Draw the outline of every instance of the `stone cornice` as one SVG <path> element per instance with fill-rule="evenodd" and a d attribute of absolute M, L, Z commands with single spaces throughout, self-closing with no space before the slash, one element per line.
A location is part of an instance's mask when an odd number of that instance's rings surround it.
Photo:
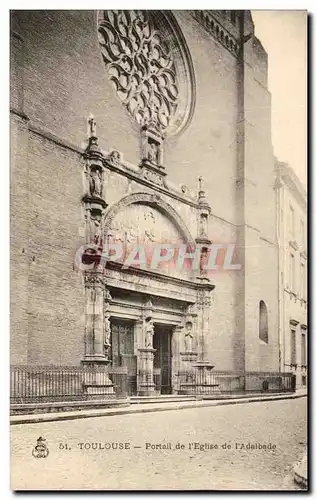
<path fill-rule="evenodd" d="M 194 19 L 216 40 L 222 45 L 230 52 L 236 57 L 238 56 L 240 47 L 237 38 L 231 33 L 222 25 L 217 17 L 208 10 L 194 10 L 190 12 Z"/>
<path fill-rule="evenodd" d="M 307 209 L 307 193 L 303 185 L 291 167 L 287 163 L 279 161 L 275 157 L 275 167 L 277 178 L 279 181 L 277 188 L 282 188 L 285 184 L 305 210 Z"/>
<path fill-rule="evenodd" d="M 139 183 L 140 184 L 162 193 L 183 203 L 197 209 L 199 208 L 198 202 L 183 195 L 179 192 L 174 191 L 172 187 L 165 188 L 155 184 L 141 177 L 141 168 L 137 169 L 138 168 L 133 169 L 128 162 L 125 162 L 120 159 L 117 163 L 111 162 L 109 159 L 110 153 L 101 149 L 102 161 L 104 166 L 109 169 Z M 85 158 L 87 157 L 87 153 L 85 149 L 62 139 L 49 131 L 30 122 L 28 122 L 28 128 L 31 132 L 44 138 L 62 147 L 70 150 L 80 155 Z M 10 109 L 11 113 L 15 114 L 28 121 L 30 119 L 26 116 L 14 109 Z"/>
<path fill-rule="evenodd" d="M 290 325 L 294 326 L 295 328 L 299 323 L 300 322 L 294 319 L 290 319 Z"/>
<path fill-rule="evenodd" d="M 154 278 L 159 281 L 161 281 L 165 285 L 168 283 L 197 290 L 205 291 L 206 290 L 212 291 L 215 287 L 215 285 L 210 283 L 202 283 L 191 280 L 188 280 L 171 276 L 157 272 L 150 271 L 146 269 L 142 269 L 130 266 L 122 270 L 122 264 L 117 262 L 113 262 L 109 261 L 107 264 L 107 268 L 124 273 L 128 274 L 132 274 L 149 278 Z"/>
<path fill-rule="evenodd" d="M 141 170 L 138 174 L 137 168 L 133 169 L 131 164 L 124 162 L 117 164 L 111 163 L 109 160 L 109 153 L 103 150 L 101 150 L 104 157 L 103 164 L 109 169 L 141 184 L 170 197 L 171 198 L 199 210 L 199 206 L 198 202 L 179 193 L 171 187 L 167 189 L 154 184 L 148 181 L 140 176 Z M 85 154 L 85 150 L 84 148 L 67 141 L 45 129 L 44 127 L 35 125 L 25 114 L 11 107 L 10 112 L 15 115 L 26 121 L 26 125 L 29 131 L 54 143 L 61 147 L 76 153 L 83 158 Z M 226 224 L 233 227 L 237 227 L 233 221 L 227 220 L 222 217 L 212 213 L 211 217 L 220 220 Z"/>

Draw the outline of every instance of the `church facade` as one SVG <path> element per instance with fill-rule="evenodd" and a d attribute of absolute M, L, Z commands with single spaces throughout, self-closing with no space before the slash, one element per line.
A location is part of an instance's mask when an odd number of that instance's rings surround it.
<path fill-rule="evenodd" d="M 267 87 L 267 55 L 256 35 L 250 11 L 13 11 L 11 23 L 11 365 L 60 366 L 88 365 L 127 369 L 133 393 L 150 394 L 155 390 L 155 375 L 159 373 L 162 393 L 190 392 L 190 373 L 194 367 L 234 372 L 277 372 L 281 370 L 278 306 L 278 252 L 276 234 L 275 164 L 271 140 L 270 94 Z M 164 247 L 201 249 L 200 260 L 213 245 L 219 245 L 218 264 L 208 273 L 202 265 L 163 265 L 158 266 L 122 265 L 131 248 L 154 249 Z M 122 255 L 101 265 L 96 256 L 111 244 L 122 249 Z M 83 267 L 77 261 L 82 248 L 92 252 Z M 229 247 L 231 251 L 231 266 L 222 265 Z"/>

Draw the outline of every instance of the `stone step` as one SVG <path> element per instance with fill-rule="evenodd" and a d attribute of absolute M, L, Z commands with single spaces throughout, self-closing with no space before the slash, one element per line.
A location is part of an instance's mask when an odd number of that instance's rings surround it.
<path fill-rule="evenodd" d="M 191 401 L 195 401 L 196 397 L 193 395 L 160 395 L 158 396 L 130 396 L 130 401 L 132 404 L 153 403 L 163 403 L 174 402 Z"/>

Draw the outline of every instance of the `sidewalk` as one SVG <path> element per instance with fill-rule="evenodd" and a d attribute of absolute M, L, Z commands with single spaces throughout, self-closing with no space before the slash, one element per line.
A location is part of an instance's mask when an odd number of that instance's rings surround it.
<path fill-rule="evenodd" d="M 301 390 L 291 394 L 278 394 L 280 395 L 269 394 L 265 396 L 256 396 L 230 397 L 220 399 L 204 400 L 200 400 L 164 402 L 146 402 L 136 401 L 129 406 L 113 408 L 85 409 L 78 411 L 72 411 L 53 413 L 44 413 L 25 415 L 14 415 L 10 417 L 10 423 L 11 425 L 57 421 L 85 418 L 131 414 L 162 411 L 177 410 L 193 408 L 208 407 L 236 404 L 242 404 L 254 402 L 259 402 L 292 399 L 308 396 L 306 392 Z"/>

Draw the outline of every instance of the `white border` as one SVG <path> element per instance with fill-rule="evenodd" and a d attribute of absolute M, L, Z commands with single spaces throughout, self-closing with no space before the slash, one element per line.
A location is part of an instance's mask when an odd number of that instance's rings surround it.
<path fill-rule="evenodd" d="M 9 163 L 9 139 L 8 114 L 9 92 L 9 9 L 44 9 L 74 9 L 83 10 L 103 8 L 117 8 L 172 9 L 188 9 L 193 8 L 193 4 L 182 1 L 164 0 L 157 2 L 146 0 L 135 2 L 124 0 L 117 0 L 113 2 L 97 2 L 89 3 L 78 0 L 76 2 L 56 0 L 54 2 L 32 1 L 26 3 L 20 0 L 9 2 L 3 2 L 0 9 L 2 65 L 1 90 L 1 134 L 2 144 L 1 151 L 2 155 L 1 170 L 1 193 L 0 197 L 1 207 L 1 228 L 2 240 L 0 248 L 0 257 L 2 265 L 2 270 L 0 283 L 1 299 L 1 337 L 2 341 L 1 352 L 1 410 L 0 443 L 1 475 L 1 498 L 10 498 L 14 494 L 9 491 L 9 434 L 8 430 L 9 400 L 9 301 Z M 288 2 L 276 0 L 240 2 L 230 1 L 222 2 L 218 1 L 210 2 L 196 0 L 194 9 L 235 9 L 290 10 L 294 9 L 303 10 L 307 9 L 312 15 L 316 13 L 316 3 L 311 0 L 304 2 L 300 0 L 288 0 Z M 317 233 L 317 200 L 313 199 L 311 208 L 315 217 L 311 216 L 312 256 L 316 250 L 313 235 Z M 311 86 L 313 90 L 313 70 L 316 66 L 316 36 L 311 36 L 312 44 L 310 48 L 312 52 Z M 310 329 L 310 347 L 313 351 L 310 368 L 311 373 L 315 361 L 314 332 L 312 323 Z M 312 126 L 316 115 L 316 100 L 310 103 Z M 312 163 L 310 180 L 316 189 L 316 175 L 312 175 L 316 165 Z M 311 483 L 316 476 L 316 461 L 312 459 Z M 317 310 L 313 295 L 311 295 L 311 310 Z M 311 388 L 317 386 L 314 373 L 314 377 L 310 377 Z M 312 284 L 316 281 L 316 265 L 313 270 Z M 313 434 L 313 450 L 316 449 L 315 435 Z M 83 494 L 72 494 L 76 497 L 83 498 Z M 49 495 L 51 497 L 58 497 L 58 493 Z M 314 157 L 313 144 L 311 162 Z M 311 417 L 311 426 L 314 421 Z M 37 496 L 43 496 L 40 492 Z M 228 496 L 233 494 L 227 492 Z"/>

